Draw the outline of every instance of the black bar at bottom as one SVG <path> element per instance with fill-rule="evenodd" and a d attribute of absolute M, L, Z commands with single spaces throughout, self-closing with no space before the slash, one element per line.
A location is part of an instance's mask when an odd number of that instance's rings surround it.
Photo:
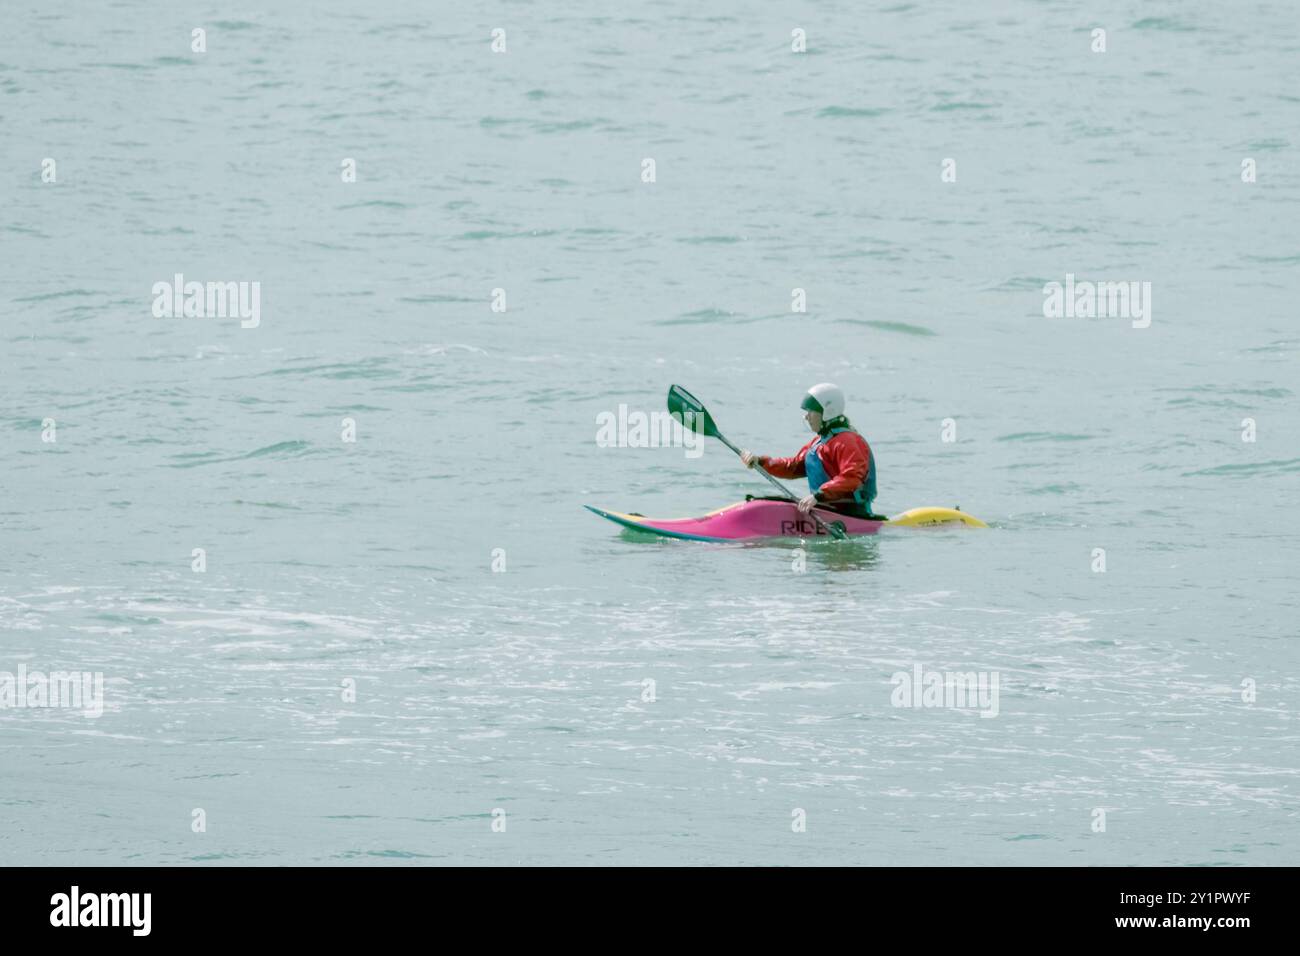
<path fill-rule="evenodd" d="M 460 948 L 470 941 L 489 942 L 503 931 L 535 936 L 538 945 L 591 936 L 615 944 L 605 928 L 680 944 L 676 928 L 690 924 L 692 944 L 710 939 L 761 944 L 788 935 L 811 942 L 830 932 L 850 932 L 867 942 L 902 937 L 933 942 L 1007 939 L 1006 934 L 1033 933 L 1064 942 L 1095 938 L 1188 941 L 1194 937 L 1224 945 L 1279 936 L 1288 928 L 1296 868 L 1176 868 L 696 869 L 156 868 L 9 868 L 0 891 L 0 919 L 7 945 L 32 937 L 50 943 L 75 932 L 78 943 L 142 939 L 210 944 L 283 940 L 296 946 L 380 943 L 402 932 Z"/>

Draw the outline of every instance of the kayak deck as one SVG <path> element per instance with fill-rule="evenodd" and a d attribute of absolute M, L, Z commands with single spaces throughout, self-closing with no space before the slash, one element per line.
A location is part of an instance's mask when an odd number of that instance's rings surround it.
<path fill-rule="evenodd" d="M 799 513 L 793 502 L 769 499 L 753 499 L 722 507 L 699 517 L 668 519 L 656 519 L 633 513 L 614 512 L 585 505 L 592 512 L 627 528 L 673 538 L 716 542 L 778 537 L 831 537 L 828 531 L 816 524 L 809 516 Z M 824 524 L 838 523 L 848 536 L 875 535 L 886 523 L 909 527 L 923 527 L 958 524 L 976 527 L 987 527 L 982 521 L 955 509 L 929 507 L 913 509 L 893 518 L 859 518 L 822 508 L 813 509 Z"/>

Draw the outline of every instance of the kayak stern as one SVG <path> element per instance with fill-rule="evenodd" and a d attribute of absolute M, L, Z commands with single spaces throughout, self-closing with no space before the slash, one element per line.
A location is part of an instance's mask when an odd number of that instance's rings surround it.
<path fill-rule="evenodd" d="M 909 527 L 928 527 L 958 524 L 978 528 L 985 528 L 989 526 L 979 519 L 960 510 L 940 507 L 919 507 L 904 512 L 890 519 L 890 525 Z"/>

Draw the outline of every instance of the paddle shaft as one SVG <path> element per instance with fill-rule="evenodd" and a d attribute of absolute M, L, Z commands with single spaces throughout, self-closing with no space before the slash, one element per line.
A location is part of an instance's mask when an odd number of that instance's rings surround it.
<path fill-rule="evenodd" d="M 785 486 L 764 469 L 761 464 L 755 463 L 753 469 L 761 474 L 787 498 L 791 501 L 797 502 L 798 498 Z M 841 539 L 846 536 L 839 528 L 826 525 L 811 509 L 808 513 L 818 528 L 837 539 Z M 716 432 L 716 437 L 739 456 L 742 454 L 741 450 L 727 439 L 721 432 Z"/>

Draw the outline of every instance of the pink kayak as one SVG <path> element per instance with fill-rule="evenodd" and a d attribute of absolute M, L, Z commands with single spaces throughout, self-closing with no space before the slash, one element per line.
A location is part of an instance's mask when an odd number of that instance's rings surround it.
<path fill-rule="evenodd" d="M 799 513 L 793 502 L 769 499 L 752 499 L 727 506 L 695 518 L 656 519 L 637 514 L 608 511 L 587 505 L 588 510 L 628 528 L 674 538 L 708 541 L 727 541 L 775 537 L 830 537 L 828 532 L 820 528 L 807 516 Z M 987 527 L 982 521 L 953 508 L 917 508 L 893 518 L 866 519 L 847 516 L 818 507 L 815 511 L 824 524 L 839 523 L 847 535 L 874 535 L 883 525 L 922 526 L 960 524 L 976 527 Z"/>

